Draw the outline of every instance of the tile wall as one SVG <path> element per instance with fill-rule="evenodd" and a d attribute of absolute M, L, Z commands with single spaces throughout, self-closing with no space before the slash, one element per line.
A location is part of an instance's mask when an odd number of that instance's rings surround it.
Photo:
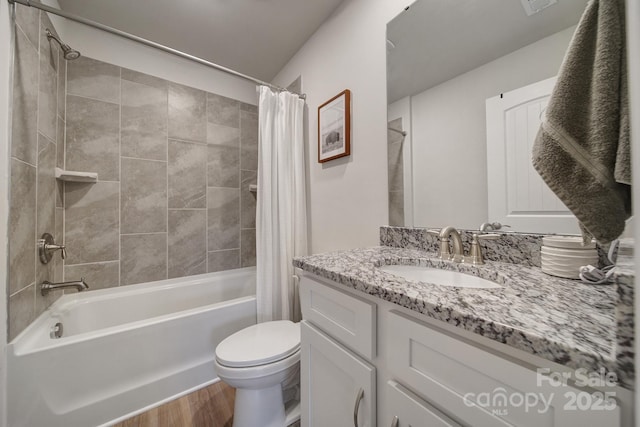
<path fill-rule="evenodd" d="M 389 225 L 394 226 L 404 226 L 404 185 L 403 148 L 404 136 L 401 134 L 392 130 L 388 130 L 388 183 L 389 217 Z M 392 121 L 388 122 L 388 127 L 392 129 L 403 130 L 402 117 Z"/>
<path fill-rule="evenodd" d="M 64 62 L 56 46 L 47 42 L 42 27 L 52 28 L 46 16 L 33 9 L 18 6 L 14 89 L 11 197 L 10 295 L 9 304 L 10 339 L 14 337 L 59 296 L 60 292 L 43 299 L 36 288 L 44 280 L 76 280 L 83 277 L 92 290 L 255 265 L 255 193 L 249 192 L 249 184 L 256 184 L 258 124 L 255 106 L 91 59 L 87 51 L 79 60 Z M 63 265 L 58 254 L 54 263 L 44 266 L 36 260 L 35 241 L 44 231 L 55 232 L 56 242 L 65 242 L 68 255 Z M 98 173 L 98 183 L 57 183 L 53 175 L 55 166 L 68 170 Z"/>
<path fill-rule="evenodd" d="M 36 240 L 45 232 L 51 233 L 58 242 L 63 240 L 62 186 L 56 183 L 54 172 L 64 157 L 65 105 L 64 101 L 66 64 L 57 45 L 46 38 L 45 29 L 55 30 L 46 14 L 40 14 L 38 10 L 16 5 L 15 51 L 13 83 L 12 134 L 11 152 L 9 242 L 9 339 L 13 338 L 59 296 L 54 293 L 42 298 L 35 285 L 45 280 L 58 281 L 63 278 L 63 266 L 59 255 L 46 265 L 38 261 L 36 250 Z"/>

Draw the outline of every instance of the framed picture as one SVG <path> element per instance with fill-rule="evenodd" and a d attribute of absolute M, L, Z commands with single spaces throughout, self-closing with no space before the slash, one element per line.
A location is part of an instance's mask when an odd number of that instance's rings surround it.
<path fill-rule="evenodd" d="M 351 94 L 349 90 L 345 90 L 318 107 L 318 162 L 323 163 L 338 158 L 350 155 L 350 114 Z"/>

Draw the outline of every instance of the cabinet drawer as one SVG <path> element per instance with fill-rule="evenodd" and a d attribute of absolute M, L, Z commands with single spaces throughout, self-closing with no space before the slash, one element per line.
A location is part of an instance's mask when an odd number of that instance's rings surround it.
<path fill-rule="evenodd" d="M 553 386 L 547 381 L 540 381 L 534 366 L 526 367 L 429 326 L 392 309 L 390 316 L 389 342 L 385 343 L 390 368 L 397 379 L 413 389 L 446 413 L 453 414 L 464 424 L 493 427 L 510 425 L 538 427 L 549 426 L 612 426 L 620 425 L 619 407 L 612 410 L 564 410 L 572 395 L 586 393 L 568 385 Z"/>
<path fill-rule="evenodd" d="M 376 354 L 376 305 L 346 293 L 307 276 L 302 276 L 300 284 L 300 295 L 303 318 L 309 321 L 349 348 L 370 360 L 374 358 Z"/>
<path fill-rule="evenodd" d="M 422 426 L 439 427 L 461 427 L 460 425 L 438 410 L 405 388 L 401 385 L 394 381 L 387 381 L 389 405 L 392 417 L 397 417 L 397 424 L 394 419 L 383 425 L 398 427 L 418 427 Z"/>

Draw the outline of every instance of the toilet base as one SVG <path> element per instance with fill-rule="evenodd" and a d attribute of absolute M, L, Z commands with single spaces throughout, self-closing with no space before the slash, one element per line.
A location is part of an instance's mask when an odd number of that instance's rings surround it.
<path fill-rule="evenodd" d="M 282 387 L 279 383 L 271 387 L 262 389 L 236 389 L 233 427 L 284 427 L 286 418 L 282 394 Z"/>

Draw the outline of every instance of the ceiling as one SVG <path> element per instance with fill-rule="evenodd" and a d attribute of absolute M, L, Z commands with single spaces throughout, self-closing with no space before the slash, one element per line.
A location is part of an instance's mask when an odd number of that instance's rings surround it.
<path fill-rule="evenodd" d="M 185 52 L 265 81 L 271 81 L 299 49 L 331 14 L 343 0 L 96 0 L 59 0 L 60 7 L 66 11 Z"/>
<path fill-rule="evenodd" d="M 418 0 L 387 25 L 387 60 L 388 103 L 392 103 L 409 95 L 419 93 L 548 36 L 575 25 L 585 8 L 588 0 L 562 0 L 536 14 L 527 16 L 520 0 Z"/>

